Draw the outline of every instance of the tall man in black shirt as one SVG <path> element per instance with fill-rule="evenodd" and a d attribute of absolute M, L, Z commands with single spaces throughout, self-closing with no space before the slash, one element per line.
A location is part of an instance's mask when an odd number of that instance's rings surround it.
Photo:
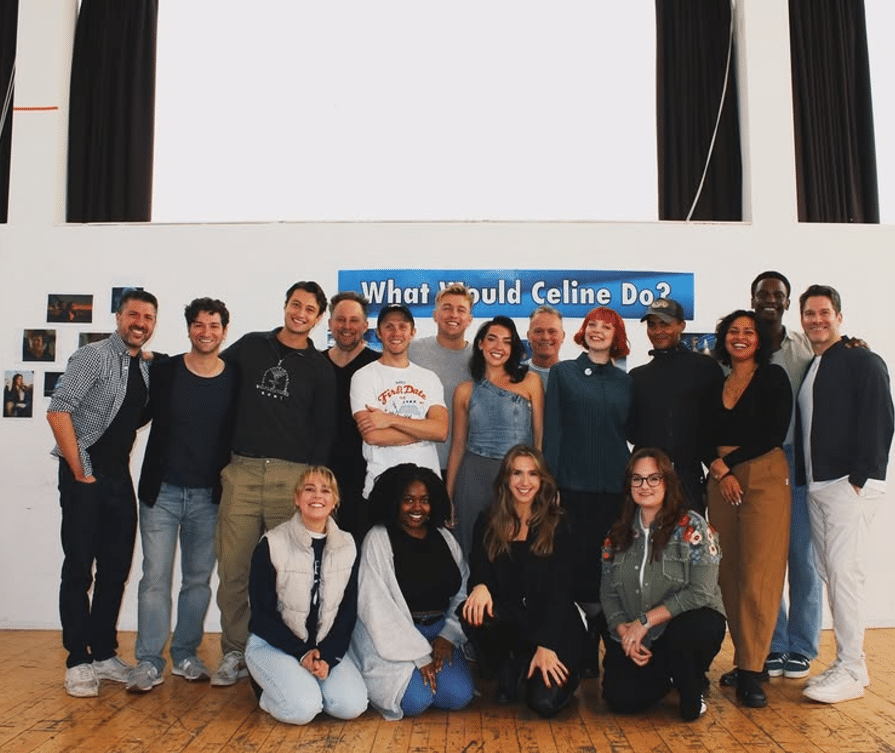
<path fill-rule="evenodd" d="M 710 396 L 720 391 L 723 377 L 720 366 L 710 357 L 693 352 L 681 345 L 681 337 L 686 325 L 681 305 L 672 299 L 658 298 L 649 307 L 640 321 L 647 321 L 647 333 L 653 348 L 650 352 L 653 361 L 631 370 L 634 391 L 628 438 L 637 449 L 643 447 L 659 447 L 669 455 L 680 478 L 691 508 L 705 515 L 705 496 L 703 460 L 710 458 Z"/>
<path fill-rule="evenodd" d="M 150 371 L 149 414 L 153 421 L 138 488 L 143 559 L 143 572 L 138 595 L 138 629 L 135 652 L 138 664 L 128 677 L 127 690 L 145 693 L 162 682 L 165 660 L 162 655 L 169 638 L 173 673 L 189 680 L 208 680 L 211 674 L 196 653 L 203 636 L 203 626 L 211 595 L 210 580 L 215 561 L 214 535 L 221 492 L 220 474 L 229 459 L 236 381 L 235 370 L 218 356 L 229 325 L 229 313 L 223 301 L 199 297 L 185 308 L 190 351 L 172 358 L 156 357 Z M 181 543 L 181 578 L 176 627 L 171 637 L 172 577 L 178 537 Z"/>
<path fill-rule="evenodd" d="M 336 434 L 328 464 L 338 480 L 340 496 L 338 515 L 338 527 L 350 532 L 359 540 L 362 535 L 366 519 L 363 492 L 366 473 L 366 461 L 363 456 L 362 439 L 350 407 L 350 390 L 351 378 L 356 371 L 379 358 L 380 353 L 366 345 L 364 336 L 368 328 L 367 307 L 369 301 L 354 291 L 342 291 L 331 298 L 329 328 L 335 344 L 323 353 L 334 367 L 337 389 L 337 421 Z"/>
<path fill-rule="evenodd" d="M 239 382 L 231 461 L 222 472 L 223 488 L 216 537 L 220 584 L 216 600 L 221 612 L 223 658 L 211 681 L 213 685 L 231 685 L 245 675 L 244 654 L 249 622 L 248 581 L 252 553 L 262 533 L 293 517 L 293 488 L 306 466 L 327 464 L 336 426 L 336 383 L 332 366 L 314 347 L 309 335 L 326 311 L 326 295 L 316 282 L 302 280 L 287 290 L 283 326 L 269 332 L 248 333 L 222 353 L 222 359 L 236 367 Z"/>

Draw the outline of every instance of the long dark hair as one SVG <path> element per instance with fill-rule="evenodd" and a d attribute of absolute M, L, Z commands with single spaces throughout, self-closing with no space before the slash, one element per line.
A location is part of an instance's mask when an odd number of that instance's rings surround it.
<path fill-rule="evenodd" d="M 412 463 L 403 463 L 385 470 L 377 477 L 368 501 L 369 509 L 369 527 L 380 523 L 393 530 L 399 527 L 398 519 L 401 500 L 407 488 L 415 481 L 421 482 L 426 488 L 429 498 L 430 511 L 427 525 L 432 528 L 444 526 L 450 516 L 451 509 L 449 497 L 444 483 L 440 477 L 430 469 L 418 466 Z"/>
<path fill-rule="evenodd" d="M 641 448 L 632 454 L 625 469 L 624 488 L 625 498 L 620 515 L 608 533 L 609 559 L 613 559 L 615 554 L 625 551 L 630 547 L 633 541 L 633 524 L 635 515 L 639 514 L 639 509 L 631 494 L 631 480 L 634 467 L 640 459 L 652 458 L 663 476 L 665 495 L 662 505 L 651 526 L 651 561 L 661 561 L 662 553 L 677 525 L 688 509 L 687 501 L 683 493 L 680 481 L 667 454 L 659 448 Z"/>
<path fill-rule="evenodd" d="M 540 476 L 540 487 L 532 504 L 532 515 L 529 521 L 529 530 L 537 533 L 531 547 L 532 554 L 545 557 L 553 553 L 554 537 L 562 512 L 557 502 L 557 485 L 541 452 L 533 447 L 521 444 L 513 447 L 505 455 L 494 483 L 495 497 L 488 514 L 488 524 L 483 538 L 488 558 L 492 563 L 500 554 L 509 552 L 511 543 L 521 531 L 521 522 L 516 513 L 509 482 L 514 461 L 521 457 L 532 458 Z"/>
<path fill-rule="evenodd" d="M 481 346 L 491 327 L 496 326 L 502 326 L 510 332 L 511 338 L 511 351 L 508 359 L 504 364 L 504 369 L 509 376 L 512 383 L 517 383 L 521 382 L 528 370 L 528 366 L 520 364 L 525 356 L 525 350 L 513 320 L 503 315 L 499 315 L 481 325 L 474 339 L 470 364 L 470 371 L 474 381 L 480 381 L 485 375 L 485 361 Z"/>

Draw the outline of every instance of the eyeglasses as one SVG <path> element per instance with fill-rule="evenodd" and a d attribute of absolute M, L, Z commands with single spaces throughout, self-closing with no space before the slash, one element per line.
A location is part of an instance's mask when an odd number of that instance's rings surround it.
<path fill-rule="evenodd" d="M 631 478 L 630 483 L 632 487 L 640 487 L 645 483 L 650 487 L 656 487 L 663 482 L 664 477 L 663 474 L 656 473 L 648 476 L 633 475 Z"/>

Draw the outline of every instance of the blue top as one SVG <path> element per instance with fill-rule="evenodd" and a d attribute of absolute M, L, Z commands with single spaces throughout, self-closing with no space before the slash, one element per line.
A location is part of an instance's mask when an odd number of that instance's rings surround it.
<path fill-rule="evenodd" d="M 503 458 L 509 449 L 519 443 L 532 444 L 532 410 L 530 401 L 521 395 L 497 386 L 485 379 L 474 382 L 468 405 L 468 431 L 466 450 L 476 455 L 489 458 Z"/>
<path fill-rule="evenodd" d="M 576 359 L 559 362 L 551 368 L 544 408 L 544 455 L 560 487 L 577 491 L 619 493 L 623 490 L 624 472 L 629 456 L 626 438 L 626 428 L 633 395 L 633 382 L 629 375 L 611 363 L 601 364 L 592 363 L 585 352 Z"/>

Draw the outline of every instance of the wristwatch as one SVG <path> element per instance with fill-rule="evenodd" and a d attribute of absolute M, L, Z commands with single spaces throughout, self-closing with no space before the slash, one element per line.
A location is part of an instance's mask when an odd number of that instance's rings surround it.
<path fill-rule="evenodd" d="M 641 624 L 647 628 L 651 627 L 650 626 L 649 619 L 646 613 L 644 612 L 639 616 L 639 620 Z"/>

